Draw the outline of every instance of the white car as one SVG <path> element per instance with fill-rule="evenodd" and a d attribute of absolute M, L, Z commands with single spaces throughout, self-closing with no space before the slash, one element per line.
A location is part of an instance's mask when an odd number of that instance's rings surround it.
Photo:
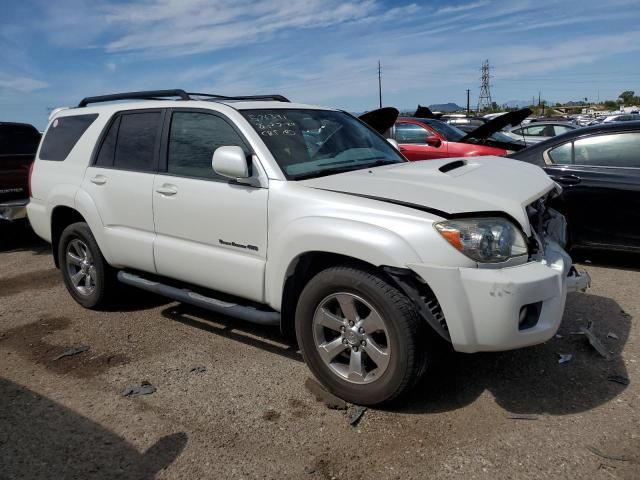
<path fill-rule="evenodd" d="M 308 367 L 328 389 L 350 402 L 367 405 L 388 401 L 407 390 L 431 364 L 439 343 L 446 340 L 456 351 L 471 352 L 513 349 L 544 342 L 555 334 L 562 319 L 567 292 L 587 287 L 588 275 L 578 274 L 560 244 L 564 241 L 564 218 L 545 206 L 560 189 L 540 168 L 505 158 L 483 157 L 409 163 L 385 137 L 343 111 L 288 102 L 284 97 L 226 97 L 197 95 L 178 90 L 130 93 L 84 99 L 78 107 L 57 112 L 50 121 L 30 178 L 32 196 L 27 216 L 39 236 L 52 243 L 55 262 L 73 299 L 87 308 L 100 308 L 112 300 L 117 281 L 251 322 L 279 326 L 286 335 L 294 332 Z M 107 104 L 110 100 L 134 100 Z"/>

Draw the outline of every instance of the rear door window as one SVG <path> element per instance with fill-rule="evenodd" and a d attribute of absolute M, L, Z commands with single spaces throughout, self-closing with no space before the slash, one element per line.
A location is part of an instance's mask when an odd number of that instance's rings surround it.
<path fill-rule="evenodd" d="M 640 168 L 640 133 L 624 133 L 605 135 L 601 135 L 593 137 L 580 139 L 574 142 L 574 163 L 578 165 L 587 165 L 611 167 L 636 168 Z"/>
<path fill-rule="evenodd" d="M 572 130 L 571 128 L 564 125 L 553 125 L 554 134 L 557 135 L 559 135 L 568 132 Z"/>
<path fill-rule="evenodd" d="M 537 125 L 539 126 L 534 126 L 528 127 L 524 129 L 524 135 L 527 136 L 545 136 L 545 126 L 543 125 Z"/>
<path fill-rule="evenodd" d="M 39 157 L 43 160 L 64 161 L 75 146 L 81 137 L 98 116 L 98 114 L 85 114 L 83 115 L 65 116 L 54 119 L 48 129 L 43 141 Z"/>
<path fill-rule="evenodd" d="M 398 123 L 395 128 L 396 140 L 398 143 L 411 144 L 422 144 L 426 143 L 426 138 L 433 135 L 431 132 L 416 124 L 404 123 Z"/>
<path fill-rule="evenodd" d="M 162 114 L 161 111 L 148 111 L 122 114 L 120 120 L 115 149 L 114 168 L 138 171 L 154 171 L 154 163 L 159 143 Z"/>

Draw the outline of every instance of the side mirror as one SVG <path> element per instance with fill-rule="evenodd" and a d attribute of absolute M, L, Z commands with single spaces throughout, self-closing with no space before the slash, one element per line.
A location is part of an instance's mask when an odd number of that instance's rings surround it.
<path fill-rule="evenodd" d="M 434 136 L 430 136 L 426 138 L 426 141 L 427 145 L 437 148 L 441 146 L 442 145 L 442 141 L 438 137 Z"/>
<path fill-rule="evenodd" d="M 388 143 L 392 145 L 396 150 L 399 150 L 400 148 L 398 143 L 395 139 L 391 138 L 387 138 Z"/>
<path fill-rule="evenodd" d="M 245 178 L 249 178 L 249 169 L 245 153 L 241 147 L 237 146 L 222 146 L 215 150 L 212 160 L 212 165 L 213 169 L 217 174 L 235 179 Z"/>

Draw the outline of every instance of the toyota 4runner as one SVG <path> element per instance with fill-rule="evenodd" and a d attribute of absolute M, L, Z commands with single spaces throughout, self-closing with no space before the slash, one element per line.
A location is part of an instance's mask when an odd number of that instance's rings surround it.
<path fill-rule="evenodd" d="M 293 103 L 280 96 L 226 97 L 173 90 L 110 95 L 83 99 L 77 107 L 56 112 L 51 118 L 33 167 L 28 217 L 35 231 L 53 246 L 54 260 L 73 299 L 87 308 L 101 308 L 116 295 L 118 285 L 127 284 L 243 320 L 280 327 L 284 334 L 294 334 L 309 368 L 329 390 L 351 402 L 368 405 L 387 401 L 407 390 L 431 366 L 443 339 L 460 353 L 512 349 L 544 342 L 555 334 L 562 319 L 567 292 L 587 288 L 589 277 L 576 271 L 562 247 L 566 226 L 563 217 L 546 206 L 560 188 L 538 167 L 495 156 L 409 163 L 386 138 L 362 121 L 342 111 Z"/>

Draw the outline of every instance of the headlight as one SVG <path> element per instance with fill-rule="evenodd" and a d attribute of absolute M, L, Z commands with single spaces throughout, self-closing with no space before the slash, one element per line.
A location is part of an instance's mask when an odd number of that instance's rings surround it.
<path fill-rule="evenodd" d="M 455 248 L 473 260 L 484 263 L 493 263 L 502 262 L 514 257 L 528 254 L 527 243 L 522 233 L 510 222 L 502 218 L 496 217 L 494 218 L 477 218 L 461 219 L 439 222 L 434 225 L 437 231 Z"/>

